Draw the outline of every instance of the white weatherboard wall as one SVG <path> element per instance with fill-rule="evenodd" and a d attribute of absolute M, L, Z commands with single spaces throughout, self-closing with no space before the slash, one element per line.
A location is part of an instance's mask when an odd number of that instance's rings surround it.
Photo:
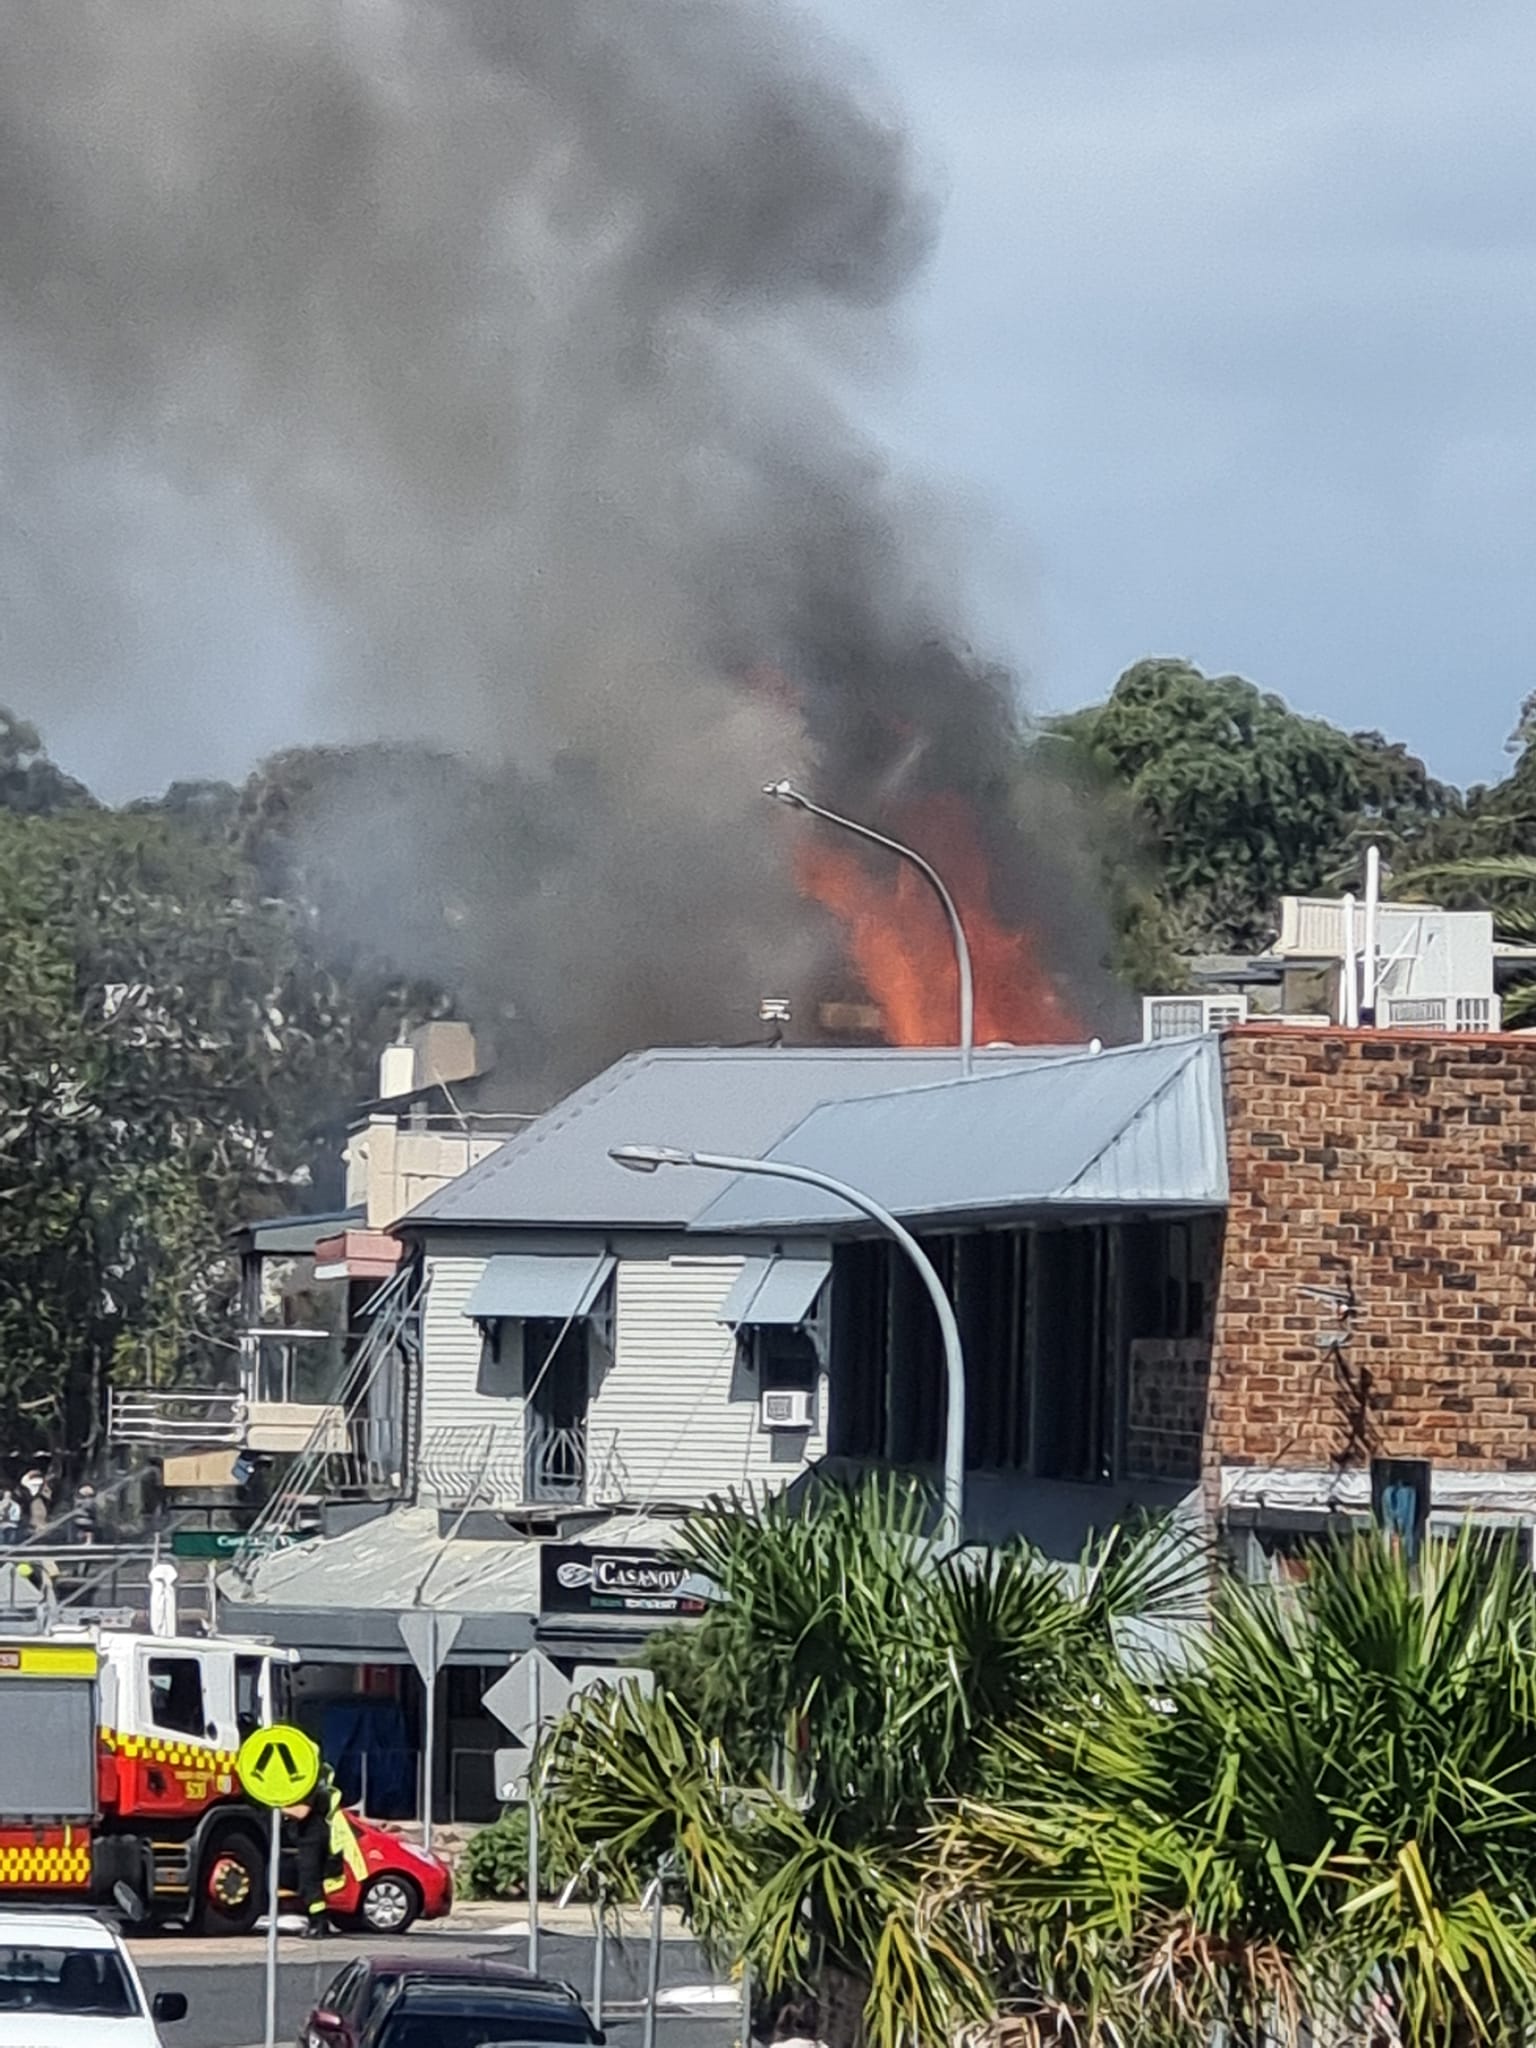
<path fill-rule="evenodd" d="M 513 1344 L 500 1368 L 490 1362 L 479 1327 L 463 1310 L 487 1263 L 484 1258 L 440 1257 L 426 1260 L 427 1283 L 422 1325 L 421 1490 L 427 1499 L 456 1488 L 438 1483 L 454 1476 L 453 1468 L 462 1458 L 476 1464 L 494 1426 L 494 1461 L 497 1472 L 517 1469 L 521 1461 L 522 1415 L 520 1354 Z"/>
<path fill-rule="evenodd" d="M 816 1395 L 817 1428 L 808 1434 L 769 1432 L 759 1428 L 757 1375 L 738 1366 L 733 1332 L 716 1319 L 742 1264 L 739 1258 L 622 1260 L 615 1273 L 615 1357 L 593 1393 L 588 1432 L 598 1442 L 615 1439 L 630 1499 L 693 1503 L 732 1488 L 785 1486 L 805 1461 L 823 1455 L 826 1393 L 824 1379 Z"/>
<path fill-rule="evenodd" d="M 787 1486 L 803 1463 L 825 1454 L 825 1376 L 816 1394 L 816 1428 L 810 1433 L 768 1432 L 759 1426 L 757 1375 L 738 1364 L 733 1333 L 716 1318 L 742 1266 L 740 1258 L 623 1259 L 615 1271 L 615 1354 L 611 1362 L 594 1346 L 588 1436 L 593 1462 L 593 1500 L 695 1502 L 732 1488 Z M 421 1490 L 423 1498 L 460 1497 L 465 1469 L 509 1504 L 517 1496 L 522 1453 L 522 1370 L 519 1344 L 509 1340 L 499 1366 L 490 1360 L 478 1328 L 463 1310 L 487 1263 L 483 1257 L 429 1257 L 422 1329 Z"/>

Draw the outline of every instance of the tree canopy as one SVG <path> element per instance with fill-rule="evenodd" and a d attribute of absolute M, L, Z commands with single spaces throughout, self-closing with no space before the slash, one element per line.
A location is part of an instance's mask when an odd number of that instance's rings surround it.
<path fill-rule="evenodd" d="M 1235 675 L 1208 677 L 1186 661 L 1143 660 L 1121 675 L 1105 702 L 1062 718 L 1056 727 L 1104 784 L 1127 795 L 1156 870 L 1158 904 L 1172 943 L 1185 951 L 1251 949 L 1268 941 L 1279 896 L 1337 888 L 1351 876 L 1368 837 L 1394 855 L 1417 844 L 1434 824 L 1460 812 L 1460 797 L 1401 747 L 1372 732 L 1352 733 L 1293 711 L 1282 699 Z"/>
<path fill-rule="evenodd" d="M 86 1448 L 100 1420 L 102 1390 L 114 1375 L 136 1382 L 163 1382 L 228 1337 L 220 1327 L 232 1280 L 221 1251 L 228 1231 L 255 1211 L 288 1207 L 308 1187 L 315 1125 L 366 1091 L 374 1021 L 312 956 L 304 923 L 282 901 L 260 894 L 254 872 L 234 851 L 161 817 L 78 806 L 47 813 L 0 810 L 0 1235 L 6 1280 L 0 1295 L 0 1451 Z"/>

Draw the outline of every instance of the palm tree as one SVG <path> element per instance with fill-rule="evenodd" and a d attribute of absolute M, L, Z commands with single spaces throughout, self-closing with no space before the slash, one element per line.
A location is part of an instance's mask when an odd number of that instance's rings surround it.
<path fill-rule="evenodd" d="M 1536 1590 L 1509 1547 L 1474 1538 L 1432 1548 L 1417 1571 L 1374 1536 L 1317 1552 L 1300 1587 L 1223 1585 L 1201 1660 L 1150 1690 L 1122 1671 L 1101 1682 L 1091 1712 L 1004 1731 L 995 1743 L 990 1787 L 940 1826 L 931 1845 L 930 1911 L 939 1926 L 969 1926 L 1002 2001 L 1037 2035 L 1069 2026 L 1082 2040 L 1208 2040 L 1215 2025 L 1242 2040 L 1328 2035 L 1427 2045 L 1526 2040 L 1536 2019 Z"/>
<path fill-rule="evenodd" d="M 1154 1532 L 1118 1530 L 1100 1540 L 1072 1574 L 1026 1547 L 943 1556 L 928 1533 L 930 1503 L 903 1481 L 883 1478 L 849 1491 L 824 1485 L 802 1502 L 729 1503 L 689 1521 L 675 1549 L 720 1595 L 692 1639 L 697 1659 L 688 1699 L 612 1694 L 581 1702 L 556 1731 L 540 1763 L 542 1813 L 562 1852 L 599 1869 L 614 1888 L 645 1883 L 665 1854 L 679 1874 L 693 1926 L 718 1948 L 744 1956 L 767 1991 L 808 1986 L 821 2000 L 823 2029 L 833 2041 L 865 2036 L 881 2048 L 946 2038 L 957 2018 L 991 2010 L 992 1990 L 963 1924 L 930 1918 L 922 1902 L 926 1836 L 945 1804 L 981 1793 L 1001 1730 L 1026 1727 L 1116 1674 L 1116 1626 L 1131 1615 L 1189 1613 L 1199 1580 L 1187 1547 Z"/>

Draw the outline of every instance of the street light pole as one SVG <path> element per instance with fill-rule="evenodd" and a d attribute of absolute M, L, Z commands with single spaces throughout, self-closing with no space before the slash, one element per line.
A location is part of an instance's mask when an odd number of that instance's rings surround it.
<path fill-rule="evenodd" d="M 939 1540 L 950 1550 L 959 1547 L 963 1534 L 966 1409 L 966 1370 L 957 1319 L 939 1273 L 917 1239 L 895 1216 L 865 1192 L 818 1170 L 788 1163 L 659 1147 L 630 1145 L 610 1148 L 609 1156 L 616 1164 L 638 1172 L 652 1172 L 663 1166 L 678 1166 L 779 1179 L 807 1185 L 836 1196 L 874 1222 L 905 1251 L 930 1297 L 939 1324 L 946 1370 L 946 1422 Z"/>
<path fill-rule="evenodd" d="M 817 804 L 795 788 L 786 778 L 763 786 L 764 794 L 788 807 L 805 812 L 892 853 L 916 868 L 938 897 L 950 927 L 956 959 L 959 994 L 959 1049 L 962 1076 L 968 1077 L 972 1072 L 974 1043 L 974 982 L 970 950 L 955 900 L 935 868 L 915 850 L 871 828 Z"/>

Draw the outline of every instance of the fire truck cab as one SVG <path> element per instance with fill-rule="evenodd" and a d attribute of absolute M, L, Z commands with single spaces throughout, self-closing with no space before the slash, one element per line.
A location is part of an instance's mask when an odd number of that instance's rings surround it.
<path fill-rule="evenodd" d="M 275 1720 L 282 1708 L 282 1675 L 293 1654 L 253 1640 L 163 1637 L 103 1629 L 0 1640 L 0 1902 L 28 1895 L 56 1900 L 131 1901 L 151 1920 L 180 1919 L 205 1932 L 247 1932 L 262 1910 L 267 1834 L 266 1817 L 244 1797 L 234 1769 L 243 1736 Z"/>

